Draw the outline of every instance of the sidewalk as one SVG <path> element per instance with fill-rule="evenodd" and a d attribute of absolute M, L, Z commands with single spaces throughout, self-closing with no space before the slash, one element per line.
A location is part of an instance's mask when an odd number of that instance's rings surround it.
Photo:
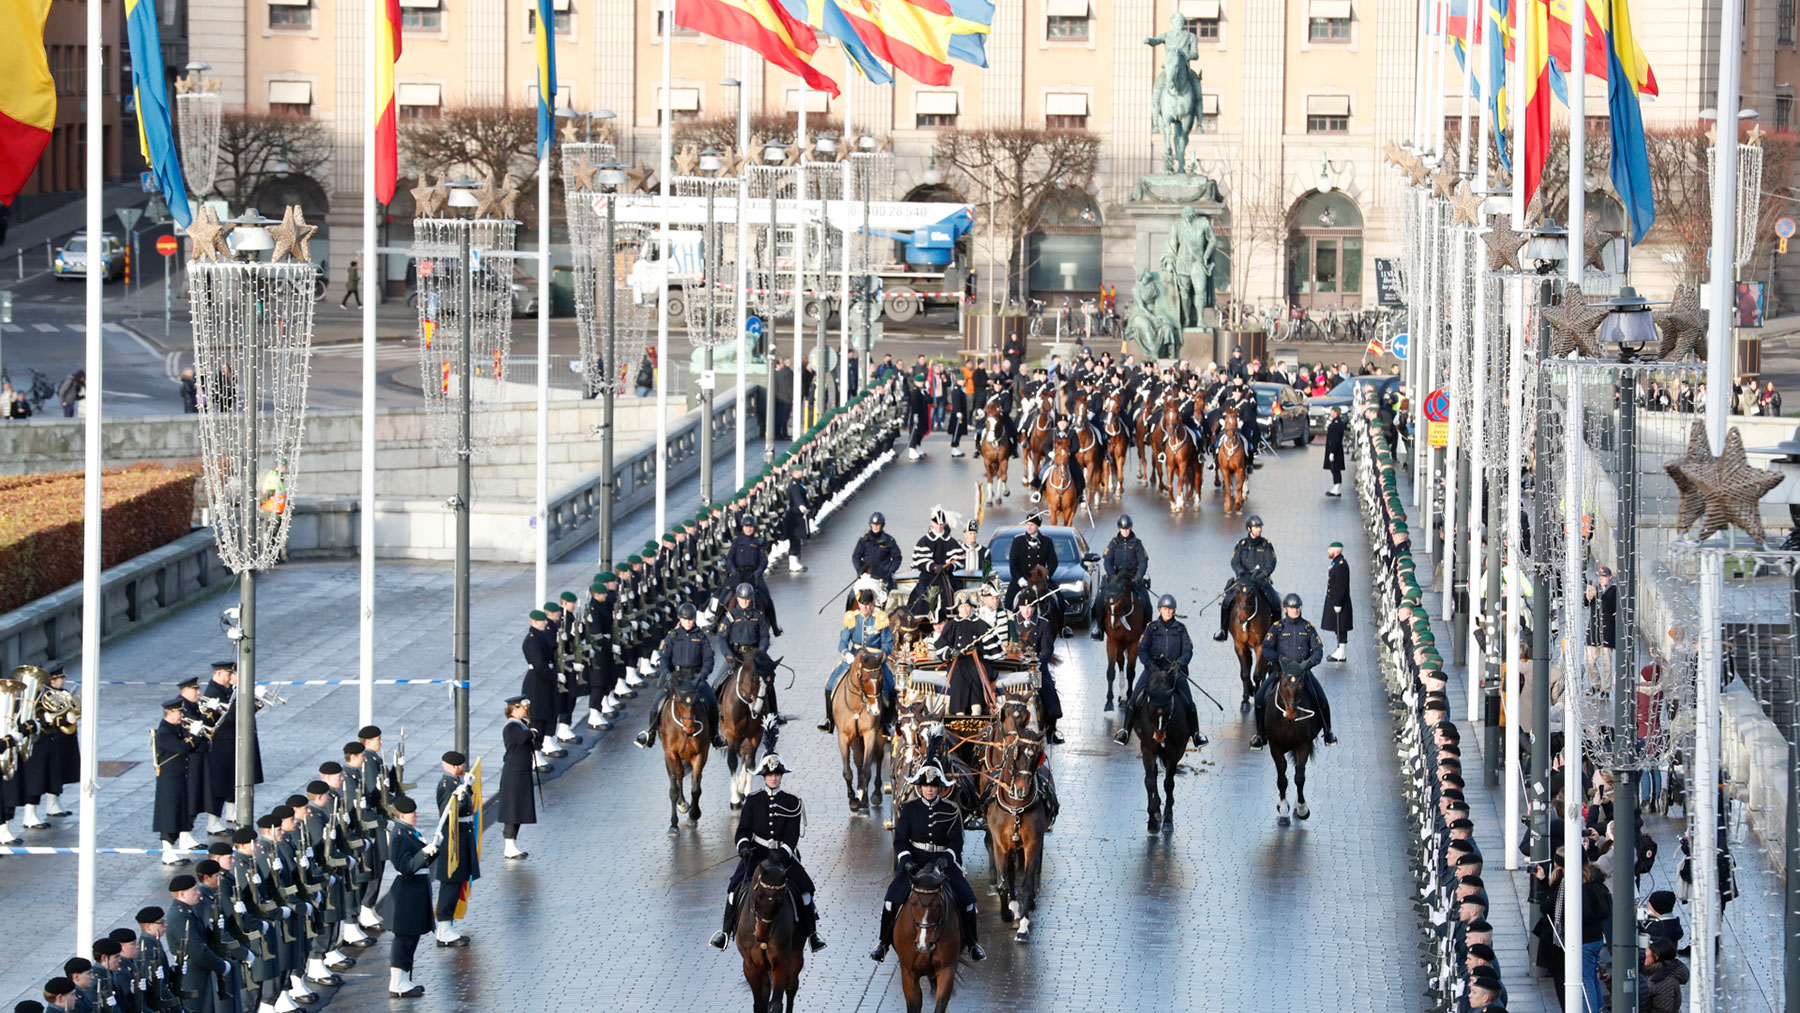
<path fill-rule="evenodd" d="M 321 762 L 342 759 L 341 746 L 356 734 L 358 643 L 354 621 L 360 608 L 357 562 L 287 563 L 259 578 L 258 680 L 347 679 L 350 686 L 275 688 L 288 702 L 261 712 L 258 727 L 268 781 L 256 793 L 259 811 L 302 786 Z M 101 651 L 101 678 L 155 684 L 104 687 L 99 715 L 100 769 L 98 842 L 101 847 L 157 847 L 150 826 L 154 789 L 147 742 L 160 703 L 185 676 L 205 676 L 208 661 L 232 653 L 218 626 L 218 610 L 236 602 L 229 592 L 185 608 L 146 628 L 109 641 Z M 502 700 L 516 693 L 524 666 L 519 653 L 526 611 L 536 606 L 531 566 L 476 563 L 471 577 L 471 755 L 484 762 L 489 798 L 497 791 Z M 75 856 L 0 856 L 0 909 L 20 914 L 0 935 L 0 999 L 40 998 L 41 985 L 74 950 Z M 451 678 L 451 567 L 447 564 L 377 561 L 375 678 Z M 453 714 L 447 686 L 376 686 L 374 720 L 385 730 L 389 755 L 405 734 L 409 781 L 417 782 L 422 824 L 433 818 L 438 755 L 453 746 Z M 158 857 L 101 855 L 98 859 L 97 935 L 127 922 L 139 906 L 168 903 Z M 549 594 L 586 587 L 596 568 L 593 543 L 549 568 Z M 645 509 L 619 520 L 614 550 L 621 559 L 653 535 L 654 511 Z M 52 830 L 25 833 L 28 845 L 75 846 L 77 820 L 64 818 Z M 668 514 L 674 518 L 699 506 L 697 480 L 670 488 Z M 592 748 L 597 732 L 583 727 L 585 742 L 557 764 L 562 769 Z M 719 462 L 721 483 L 730 481 L 733 462 L 727 446 Z M 640 719 L 643 696 L 627 704 L 625 727 Z M 760 466 L 760 442 L 749 450 L 750 465 Z M 62 796 L 72 810 L 79 802 L 72 788 Z M 68 669 L 72 686 L 83 675 L 74 663 Z"/>

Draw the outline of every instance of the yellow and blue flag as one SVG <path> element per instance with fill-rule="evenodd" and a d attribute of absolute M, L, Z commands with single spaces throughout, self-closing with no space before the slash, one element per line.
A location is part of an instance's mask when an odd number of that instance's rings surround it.
<path fill-rule="evenodd" d="M 538 99 L 537 117 L 538 123 L 537 156 L 540 160 L 545 158 L 553 139 L 556 92 L 556 77 L 554 43 L 555 33 L 555 14 L 553 0 L 536 0 L 538 28 L 536 39 Z"/>
<path fill-rule="evenodd" d="M 1644 82 L 1654 80 L 1633 35 L 1627 0 L 1611 0 L 1606 31 L 1608 58 L 1608 94 L 1611 141 L 1611 179 L 1630 219 L 1633 245 L 1640 243 L 1656 218 L 1650 180 L 1640 95 Z"/>
<path fill-rule="evenodd" d="M 892 84 L 894 80 L 892 73 L 870 49 L 851 25 L 844 13 L 834 0 L 781 0 L 788 14 L 840 43 L 851 64 L 863 78 L 875 84 Z"/>
<path fill-rule="evenodd" d="M 1484 30 L 1491 33 L 1487 50 L 1488 60 L 1487 77 L 1491 84 L 1487 98 L 1489 106 L 1489 118 L 1494 130 L 1494 148 L 1503 167 L 1511 172 L 1511 154 L 1505 138 L 1508 126 L 1509 101 L 1506 83 L 1507 62 L 1512 44 L 1510 0 L 1484 0 L 1485 25 Z"/>
<path fill-rule="evenodd" d="M 185 230 L 192 218 L 177 146 L 174 137 L 159 28 L 153 0 L 125 0 L 126 26 L 131 56 L 132 83 L 142 151 L 161 190 L 172 217 Z"/>
<path fill-rule="evenodd" d="M 990 32 L 995 10 L 994 5 L 990 0 L 949 0 L 953 17 L 948 54 L 951 59 L 983 68 L 987 67 L 985 52 L 985 41 Z"/>

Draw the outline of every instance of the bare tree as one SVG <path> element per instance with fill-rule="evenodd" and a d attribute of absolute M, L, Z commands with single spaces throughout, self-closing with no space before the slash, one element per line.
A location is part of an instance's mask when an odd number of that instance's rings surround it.
<path fill-rule="evenodd" d="M 403 154 L 403 172 L 414 177 L 420 172 L 466 172 L 479 180 L 490 178 L 501 182 L 508 174 L 528 175 L 535 169 L 537 126 L 535 110 L 527 107 L 467 107 L 445 110 L 438 119 L 410 122 L 400 131 L 400 147 Z"/>
<path fill-rule="evenodd" d="M 677 150 L 688 144 L 700 149 L 711 147 L 723 152 L 737 148 L 738 122 L 736 116 L 723 116 L 675 123 L 672 127 L 672 143 Z M 764 112 L 751 114 L 749 135 L 752 141 L 791 141 L 798 136 L 798 113 L 781 114 Z M 822 132 L 842 137 L 842 121 L 809 115 L 807 125 L 809 143 Z"/>
<path fill-rule="evenodd" d="M 980 213 L 1004 234 L 1008 261 L 1005 291 L 1023 301 L 1027 271 L 1026 240 L 1042 223 L 1042 215 L 1055 195 L 1068 190 L 1091 192 L 1102 146 L 1098 137 L 1084 130 L 1053 130 L 1023 127 L 948 130 L 939 135 L 935 148 L 937 159 L 959 180 L 962 193 L 969 194 Z"/>
<path fill-rule="evenodd" d="M 243 208 L 263 184 L 279 175 L 294 174 L 320 180 L 330 160 L 332 149 L 329 133 L 322 123 L 308 118 L 281 114 L 228 112 L 221 118 L 219 163 L 214 190 L 235 208 Z"/>

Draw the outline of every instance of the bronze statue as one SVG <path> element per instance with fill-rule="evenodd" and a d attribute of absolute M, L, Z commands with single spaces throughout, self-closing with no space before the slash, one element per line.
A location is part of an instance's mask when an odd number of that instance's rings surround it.
<path fill-rule="evenodd" d="M 1193 33 L 1187 29 L 1184 17 L 1177 11 L 1171 14 L 1170 29 L 1161 35 L 1145 38 L 1145 45 L 1167 47 L 1163 63 L 1153 86 L 1151 99 L 1153 132 L 1163 137 L 1163 168 L 1165 173 L 1185 173 L 1188 134 L 1198 125 L 1202 106 L 1201 76 L 1188 65 L 1198 56 L 1198 45 Z"/>

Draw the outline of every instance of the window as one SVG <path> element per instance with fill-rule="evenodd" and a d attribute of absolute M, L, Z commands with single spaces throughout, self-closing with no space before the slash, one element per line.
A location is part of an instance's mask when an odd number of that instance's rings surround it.
<path fill-rule="evenodd" d="M 401 12 L 401 26 L 403 31 L 438 32 L 442 30 L 442 7 L 439 0 L 400 0 Z"/>
<path fill-rule="evenodd" d="M 296 116 L 304 118 L 310 117 L 312 104 L 311 83 L 303 81 L 271 81 L 268 85 L 268 103 L 271 114 Z"/>
<path fill-rule="evenodd" d="M 661 39 L 664 35 L 664 20 L 671 12 L 664 10 L 658 10 L 655 25 L 656 38 Z M 691 29 L 683 27 L 677 24 L 673 28 L 673 37 L 679 38 L 686 37 L 696 37 L 699 33 Z"/>
<path fill-rule="evenodd" d="M 1090 11 L 1088 0 L 1045 0 L 1046 28 L 1046 39 L 1054 41 L 1088 41 L 1090 33 Z"/>
<path fill-rule="evenodd" d="M 1350 20 L 1346 18 L 1315 18 L 1309 19 L 1308 37 L 1310 42 L 1341 42 L 1348 41 L 1350 37 Z"/>
<path fill-rule="evenodd" d="M 440 86 L 436 84 L 404 83 L 396 84 L 395 97 L 399 118 L 403 120 L 432 120 L 440 117 L 442 109 Z"/>
<path fill-rule="evenodd" d="M 1309 114 L 1307 120 L 1307 133 L 1329 133 L 1348 132 L 1348 116 L 1330 116 Z"/>
<path fill-rule="evenodd" d="M 1215 42 L 1220 38 L 1221 3 L 1217 0 L 1181 0 L 1177 8 L 1186 20 L 1187 29 L 1194 34 L 1197 40 Z"/>
<path fill-rule="evenodd" d="M 1346 95 L 1309 95 L 1306 99 L 1307 133 L 1347 133 L 1350 113 L 1350 97 Z"/>
<path fill-rule="evenodd" d="M 309 0 L 269 0 L 268 17 L 268 27 L 272 30 L 280 31 L 295 30 L 310 30 L 313 24 L 312 17 L 312 9 Z"/>
<path fill-rule="evenodd" d="M 1217 41 L 1220 36 L 1220 18 L 1188 19 L 1187 24 L 1188 29 L 1201 41 Z"/>
<path fill-rule="evenodd" d="M 1215 91 L 1204 91 L 1202 97 L 1202 104 L 1200 128 L 1201 132 L 1210 133 L 1217 132 L 1220 106 L 1219 94 Z"/>
<path fill-rule="evenodd" d="M 556 16 L 556 33 L 559 37 L 572 34 L 573 28 L 572 18 L 569 16 L 570 4 L 569 0 L 553 0 L 552 8 Z M 526 0 L 526 34 L 528 38 L 535 38 L 537 27 L 537 5 L 535 0 Z M 676 32 L 678 36 L 687 30 L 677 27 Z"/>
<path fill-rule="evenodd" d="M 959 108 L 959 95 L 952 91 L 919 92 L 914 95 L 915 126 L 920 129 L 951 128 L 956 126 Z"/>
<path fill-rule="evenodd" d="M 1792 129 L 1794 99 L 1793 95 L 1777 95 L 1775 99 L 1775 131 L 1780 132 L 1786 132 Z"/>
<path fill-rule="evenodd" d="M 672 122 L 677 123 L 696 121 L 700 118 L 700 89 L 696 87 L 679 86 L 671 87 L 669 94 L 669 103 L 672 113 Z M 663 106 L 661 84 L 655 88 L 654 98 L 656 113 L 656 122 L 660 126 Z"/>
<path fill-rule="evenodd" d="M 1044 105 L 1045 125 L 1047 129 L 1084 130 L 1088 125 L 1088 96 L 1084 93 L 1051 93 L 1045 96 Z"/>
<path fill-rule="evenodd" d="M 1778 45 L 1793 45 L 1795 41 L 1796 0 L 1779 0 L 1777 13 Z"/>

